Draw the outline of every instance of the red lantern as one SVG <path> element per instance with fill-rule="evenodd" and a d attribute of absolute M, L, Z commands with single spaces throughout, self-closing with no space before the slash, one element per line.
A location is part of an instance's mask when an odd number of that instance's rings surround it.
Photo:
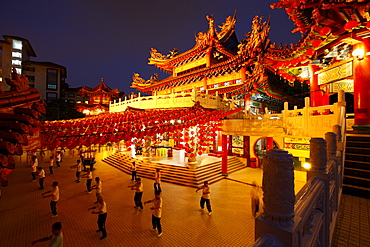
<path fill-rule="evenodd" d="M 366 28 L 369 29 L 370 29 L 370 23 L 369 21 L 366 25 Z"/>
<path fill-rule="evenodd" d="M 322 44 L 322 40 L 318 40 L 320 39 L 316 40 L 315 39 L 312 43 L 312 46 L 316 48 L 317 48 Z"/>
<path fill-rule="evenodd" d="M 330 34 L 331 32 L 331 28 L 329 27 L 324 27 L 320 29 L 319 34 L 322 36 L 326 36 Z"/>
<path fill-rule="evenodd" d="M 309 56 L 313 56 L 315 52 L 315 50 L 313 49 L 309 49 L 306 51 L 306 55 Z"/>
<path fill-rule="evenodd" d="M 344 28 L 346 31 L 350 31 L 354 28 L 358 26 L 359 24 L 356 20 L 352 20 L 348 22 L 344 25 Z"/>

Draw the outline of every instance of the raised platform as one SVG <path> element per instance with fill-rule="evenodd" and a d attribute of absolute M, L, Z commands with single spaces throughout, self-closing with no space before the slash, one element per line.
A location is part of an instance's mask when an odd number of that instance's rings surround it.
<path fill-rule="evenodd" d="M 191 169 L 186 166 L 185 160 L 182 156 L 181 151 L 174 150 L 174 157 L 152 156 L 150 160 L 144 160 L 141 155 L 137 156 L 134 155 L 130 152 L 119 152 L 105 158 L 103 161 L 120 170 L 128 174 L 131 173 L 130 168 L 133 161 L 135 161 L 138 167 L 137 176 L 146 178 L 153 179 L 155 169 L 157 168 L 161 169 L 162 179 L 161 177 L 162 182 L 166 182 L 196 188 L 203 184 L 204 181 L 208 181 L 211 184 L 216 182 L 224 178 L 221 172 L 221 158 L 213 157 L 206 155 L 198 156 L 198 167 L 195 169 Z M 229 174 L 247 167 L 236 157 L 228 156 L 228 172 Z"/>

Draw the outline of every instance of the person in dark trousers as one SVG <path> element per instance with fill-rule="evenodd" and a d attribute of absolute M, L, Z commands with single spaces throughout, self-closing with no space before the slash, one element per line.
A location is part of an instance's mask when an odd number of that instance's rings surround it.
<path fill-rule="evenodd" d="M 86 181 L 86 186 L 87 190 L 86 191 L 87 193 L 91 193 L 92 191 L 91 182 L 92 184 L 92 173 L 88 167 L 87 170 L 86 174 L 85 174 L 80 177 L 88 179 Z"/>
<path fill-rule="evenodd" d="M 208 181 L 205 181 L 203 186 L 202 186 L 195 191 L 198 192 L 199 190 L 203 190 L 202 196 L 200 200 L 200 205 L 201 209 L 198 211 L 204 211 L 204 204 L 206 203 L 207 208 L 209 217 L 211 214 L 212 216 L 212 211 L 210 201 L 210 196 L 211 190 L 208 184 Z"/>
<path fill-rule="evenodd" d="M 50 173 L 48 174 L 53 175 L 53 170 L 54 160 L 53 156 L 50 156 L 50 160 L 44 163 L 48 163 L 49 165 L 49 171 Z"/>
<path fill-rule="evenodd" d="M 155 180 L 154 183 L 154 188 L 155 192 L 157 191 L 162 192 L 160 184 L 161 180 L 161 173 L 159 168 L 157 168 L 155 172 L 154 179 Z"/>
<path fill-rule="evenodd" d="M 32 156 L 31 160 L 31 164 L 30 165 L 26 165 L 26 167 L 30 167 L 31 168 L 32 182 L 35 182 L 36 180 L 36 175 L 37 171 L 38 161 L 36 156 Z"/>
<path fill-rule="evenodd" d="M 143 193 L 143 183 L 141 182 L 141 178 L 137 178 L 135 184 L 131 186 L 127 186 L 132 190 L 136 190 L 134 198 L 135 205 L 134 208 L 139 208 L 140 211 L 144 210 L 143 209 L 142 197 Z"/>
<path fill-rule="evenodd" d="M 161 221 L 160 223 L 162 212 L 162 198 L 160 197 L 160 193 L 161 192 L 157 191 L 155 193 L 155 198 L 151 200 L 144 202 L 144 205 L 148 203 L 153 203 L 153 205 L 150 209 L 152 210 L 152 231 L 158 230 L 157 231 L 158 237 L 160 237 L 161 236 L 163 232 L 162 233 Z"/>
<path fill-rule="evenodd" d="M 98 199 L 98 203 L 94 206 L 88 209 L 89 210 L 95 209 L 96 210 L 91 213 L 94 214 L 98 214 L 98 222 L 97 220 L 98 226 L 98 230 L 95 231 L 98 232 L 102 232 L 102 237 L 99 239 L 101 240 L 107 237 L 107 234 L 105 226 L 107 215 L 107 211 L 106 204 L 102 196 L 99 196 Z"/>
<path fill-rule="evenodd" d="M 63 247 L 63 239 L 62 226 L 61 222 L 55 222 L 52 226 L 52 231 L 51 229 L 52 235 L 39 239 L 32 241 L 31 244 L 32 246 L 36 244 L 36 243 L 48 241 L 50 240 L 49 245 L 51 247 Z"/>
<path fill-rule="evenodd" d="M 78 183 L 80 182 L 80 176 L 82 169 L 82 165 L 80 160 L 77 160 L 77 164 L 69 167 L 72 169 L 72 168 L 76 168 L 76 178 L 75 182 Z"/>
<path fill-rule="evenodd" d="M 137 170 L 136 163 L 134 162 L 132 162 L 131 169 L 132 177 L 131 181 L 135 181 L 136 180 L 136 176 Z"/>
<path fill-rule="evenodd" d="M 60 167 L 60 163 L 62 159 L 61 153 L 62 152 L 58 151 L 56 157 L 56 163 L 57 167 Z"/>
<path fill-rule="evenodd" d="M 39 190 L 40 190 L 44 189 L 44 185 L 45 173 L 44 169 L 42 167 L 38 166 L 37 169 L 37 175 L 39 178 L 39 187 L 40 185 Z"/>
<path fill-rule="evenodd" d="M 51 211 L 52 215 L 51 218 L 54 218 L 58 216 L 57 211 L 56 205 L 59 200 L 59 191 L 58 182 L 56 181 L 55 180 L 52 184 L 53 189 L 49 191 L 42 193 L 42 197 L 44 198 L 51 197 L 50 208 L 51 206 Z"/>

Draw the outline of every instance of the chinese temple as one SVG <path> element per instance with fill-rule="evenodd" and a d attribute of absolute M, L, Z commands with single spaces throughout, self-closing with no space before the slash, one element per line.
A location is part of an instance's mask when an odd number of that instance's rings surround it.
<path fill-rule="evenodd" d="M 206 33 L 201 32 L 196 35 L 194 48 L 179 54 L 176 48 L 165 56 L 152 47 L 150 54 L 149 63 L 170 74 L 166 79 L 159 80 L 156 73 L 148 80 L 141 79 L 136 72 L 133 77 L 132 87 L 144 92 L 159 95 L 164 95 L 174 93 L 185 93 L 206 91 L 212 95 L 217 94 L 240 101 L 240 106 L 253 113 L 262 112 L 267 108 L 271 111 L 280 111 L 284 101 L 297 105 L 302 106 L 304 97 L 308 90 L 308 86 L 304 81 L 308 79 L 291 76 L 285 79 L 271 66 L 266 66 L 266 63 L 271 63 L 267 56 L 271 53 L 271 43 L 268 38 L 270 27 L 270 20 L 266 21 L 259 17 L 254 17 L 252 23 L 252 29 L 239 43 L 235 33 L 236 15 L 226 18 L 224 23 L 216 29 L 213 16 L 206 16 L 210 27 Z"/>
<path fill-rule="evenodd" d="M 93 88 L 85 86 L 81 88 L 78 92 L 82 97 L 88 98 L 88 103 L 82 102 L 76 105 L 77 110 L 87 115 L 96 115 L 105 112 L 109 112 L 109 102 L 119 97 L 119 90 L 109 88 L 104 82 L 103 77 L 100 84 Z"/>
<path fill-rule="evenodd" d="M 229 174 L 230 157 L 237 160 L 243 169 L 247 166 L 254 168 L 263 167 L 263 213 L 256 218 L 255 232 L 256 240 L 266 234 L 276 235 L 285 245 L 262 244 L 254 246 L 303 246 L 308 245 L 331 246 L 342 192 L 369 198 L 370 158 L 368 153 L 370 142 L 370 105 L 368 85 L 370 78 L 370 0 L 281 0 L 270 6 L 274 9 L 284 9 L 296 27 L 291 33 L 300 33 L 302 38 L 295 44 L 276 44 L 269 39 L 270 21 L 257 16 L 252 19 L 251 30 L 239 42 L 235 32 L 236 14 L 227 18 L 223 24 L 216 28 L 213 14 L 206 17 L 209 30 L 196 34 L 194 47 L 181 53 L 175 48 L 165 55 L 152 47 L 148 63 L 167 73 L 168 77 L 160 79 L 156 73 L 147 80 L 134 73 L 131 87 L 150 95 L 111 102 L 119 93 L 117 89 L 112 90 L 102 81 L 96 88 L 82 87 L 78 93 L 90 99 L 88 104 L 78 104 L 79 110 L 91 116 L 85 118 L 56 121 L 44 121 L 40 126 L 40 138 L 31 143 L 37 143 L 39 148 L 52 150 L 63 146 L 71 150 L 77 147 L 115 147 L 114 153 L 103 161 L 125 172 L 129 172 L 131 161 L 140 162 L 140 177 L 151 178 L 154 167 L 165 167 L 165 164 L 151 162 L 154 155 L 157 160 L 167 159 L 179 166 L 173 155 L 176 151 L 186 157 L 186 167 L 179 173 L 172 163 L 163 170 L 163 181 L 194 179 L 198 181 L 184 185 L 198 187 L 200 180 L 207 180 L 211 183 L 218 181 Z M 1 92 L 0 136 L 5 142 L 0 142 L 0 162 L 4 168 L 7 164 L 7 154 L 22 154 L 22 146 L 30 145 L 24 137 L 38 127 L 37 116 L 45 110 L 37 93 L 25 86 L 27 81 L 14 75 L 7 83 L 11 86 L 11 93 Z M 296 168 L 306 172 L 307 180 L 302 190 L 294 194 L 294 172 Z M 205 156 L 218 158 L 217 162 L 198 164 Z M 306 168 L 304 164 L 309 162 L 313 165 Z M 351 112 L 354 119 L 346 119 Z M 14 132 L 3 131 L 10 127 Z M 133 147 L 141 152 L 131 152 Z M 8 96 L 20 101 L 8 100 Z M 202 176 L 198 176 L 199 170 L 204 172 Z"/>

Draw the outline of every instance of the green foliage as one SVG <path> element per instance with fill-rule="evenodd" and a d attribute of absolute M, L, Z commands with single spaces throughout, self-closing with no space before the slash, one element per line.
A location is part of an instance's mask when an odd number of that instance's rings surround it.
<path fill-rule="evenodd" d="M 39 120 L 42 121 L 65 120 L 70 119 L 82 118 L 86 116 L 83 113 L 79 112 L 75 109 L 75 104 L 69 103 L 61 99 L 56 99 L 58 100 L 52 100 L 46 103 L 46 114 L 41 116 Z"/>

